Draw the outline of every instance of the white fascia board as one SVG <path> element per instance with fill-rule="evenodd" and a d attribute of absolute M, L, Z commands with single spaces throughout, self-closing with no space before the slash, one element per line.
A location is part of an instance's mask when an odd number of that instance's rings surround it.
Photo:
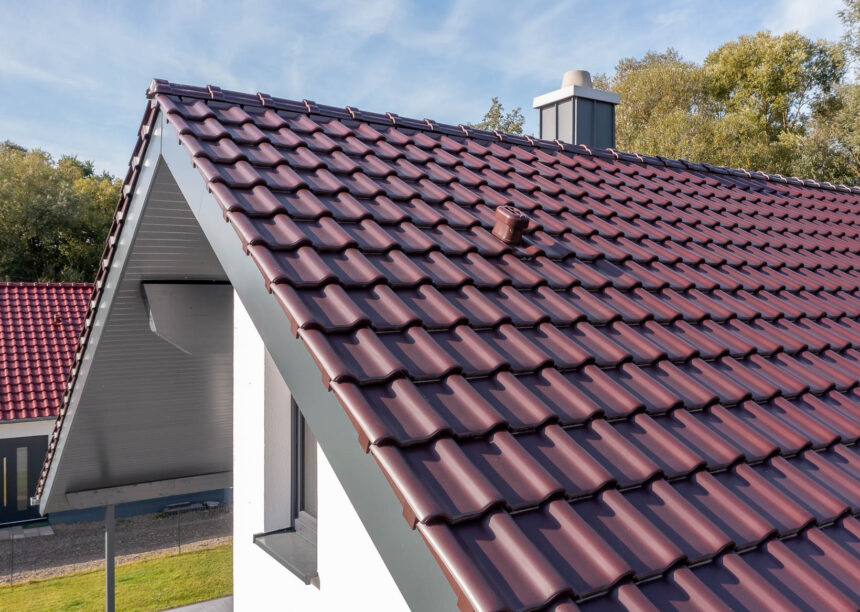
<path fill-rule="evenodd" d="M 9 439 L 40 436 L 50 436 L 53 430 L 54 424 L 56 420 L 53 416 L 42 418 L 25 419 L 6 421 L 0 421 L 0 439 Z"/>
<path fill-rule="evenodd" d="M 59 437 L 39 503 L 39 512 L 43 514 L 66 508 L 65 492 L 55 492 L 53 486 L 59 466 L 61 466 L 66 442 L 73 427 L 80 400 L 90 372 L 97 346 L 100 340 L 110 313 L 145 207 L 158 163 L 161 157 L 162 139 L 161 124 L 155 124 L 150 135 L 132 198 L 124 215 L 123 226 L 116 241 L 115 250 L 101 293 L 97 311 L 93 319 L 92 326 L 81 361 Z"/>
<path fill-rule="evenodd" d="M 620 96 L 616 93 L 575 85 L 556 90 L 552 92 L 538 96 L 533 99 L 533 108 L 540 108 L 558 102 L 575 97 L 588 99 L 615 104 L 620 104 Z"/>
<path fill-rule="evenodd" d="M 323 384 L 321 373 L 303 342 L 292 334 L 287 316 L 272 294 L 267 292 L 262 275 L 250 256 L 246 255 L 238 235 L 226 219 L 198 170 L 194 168 L 188 151 L 179 143 L 176 131 L 159 111 L 157 124 L 164 133 L 161 142 L 162 156 L 235 290 L 250 316 L 283 378 L 302 410 L 324 453 L 411 610 L 457 610 L 456 596 L 438 564 L 417 530 L 410 529 L 403 517 L 401 504 L 373 458 L 361 449 L 356 431 L 345 411 Z"/>

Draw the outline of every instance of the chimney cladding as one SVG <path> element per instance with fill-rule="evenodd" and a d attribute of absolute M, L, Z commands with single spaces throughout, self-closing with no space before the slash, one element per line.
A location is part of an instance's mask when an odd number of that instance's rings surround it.
<path fill-rule="evenodd" d="M 621 101 L 617 94 L 592 88 L 590 72 L 582 70 L 570 70 L 564 74 L 561 88 L 552 92 L 534 98 L 533 105 L 540 113 L 540 137 L 544 139 L 555 140 L 597 148 L 610 148 L 615 146 L 615 106 Z"/>

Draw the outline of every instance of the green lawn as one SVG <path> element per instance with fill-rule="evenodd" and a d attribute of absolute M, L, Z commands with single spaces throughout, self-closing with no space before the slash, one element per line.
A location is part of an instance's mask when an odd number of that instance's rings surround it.
<path fill-rule="evenodd" d="M 168 555 L 121 565 L 116 568 L 116 609 L 124 611 L 155 611 L 228 595 L 232 593 L 232 544 L 176 555 Z M 60 577 L 29 581 L 0 587 L 0 611 L 41 611 L 72 610 L 77 611 L 104 610 L 104 569 L 79 572 Z"/>

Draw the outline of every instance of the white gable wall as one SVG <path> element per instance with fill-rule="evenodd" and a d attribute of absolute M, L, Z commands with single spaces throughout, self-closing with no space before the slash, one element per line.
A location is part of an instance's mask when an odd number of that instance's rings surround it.
<path fill-rule="evenodd" d="M 320 588 L 305 584 L 253 541 L 254 535 L 289 525 L 289 420 L 283 417 L 291 411 L 288 399 L 277 406 L 281 413 L 273 414 L 274 406 L 266 405 L 266 352 L 261 338 L 239 298 L 234 296 L 234 491 L 234 603 L 236 611 L 255 610 L 407 610 L 405 601 L 321 449 L 318 446 L 318 568 Z M 277 525 L 277 512 L 283 512 L 283 524 Z"/>

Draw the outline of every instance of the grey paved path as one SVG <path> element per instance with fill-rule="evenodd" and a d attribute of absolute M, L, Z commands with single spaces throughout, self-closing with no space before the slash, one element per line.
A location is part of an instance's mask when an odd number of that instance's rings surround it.
<path fill-rule="evenodd" d="M 170 610 L 169 612 L 233 612 L 233 596 L 211 600 L 177 608 Z"/>

